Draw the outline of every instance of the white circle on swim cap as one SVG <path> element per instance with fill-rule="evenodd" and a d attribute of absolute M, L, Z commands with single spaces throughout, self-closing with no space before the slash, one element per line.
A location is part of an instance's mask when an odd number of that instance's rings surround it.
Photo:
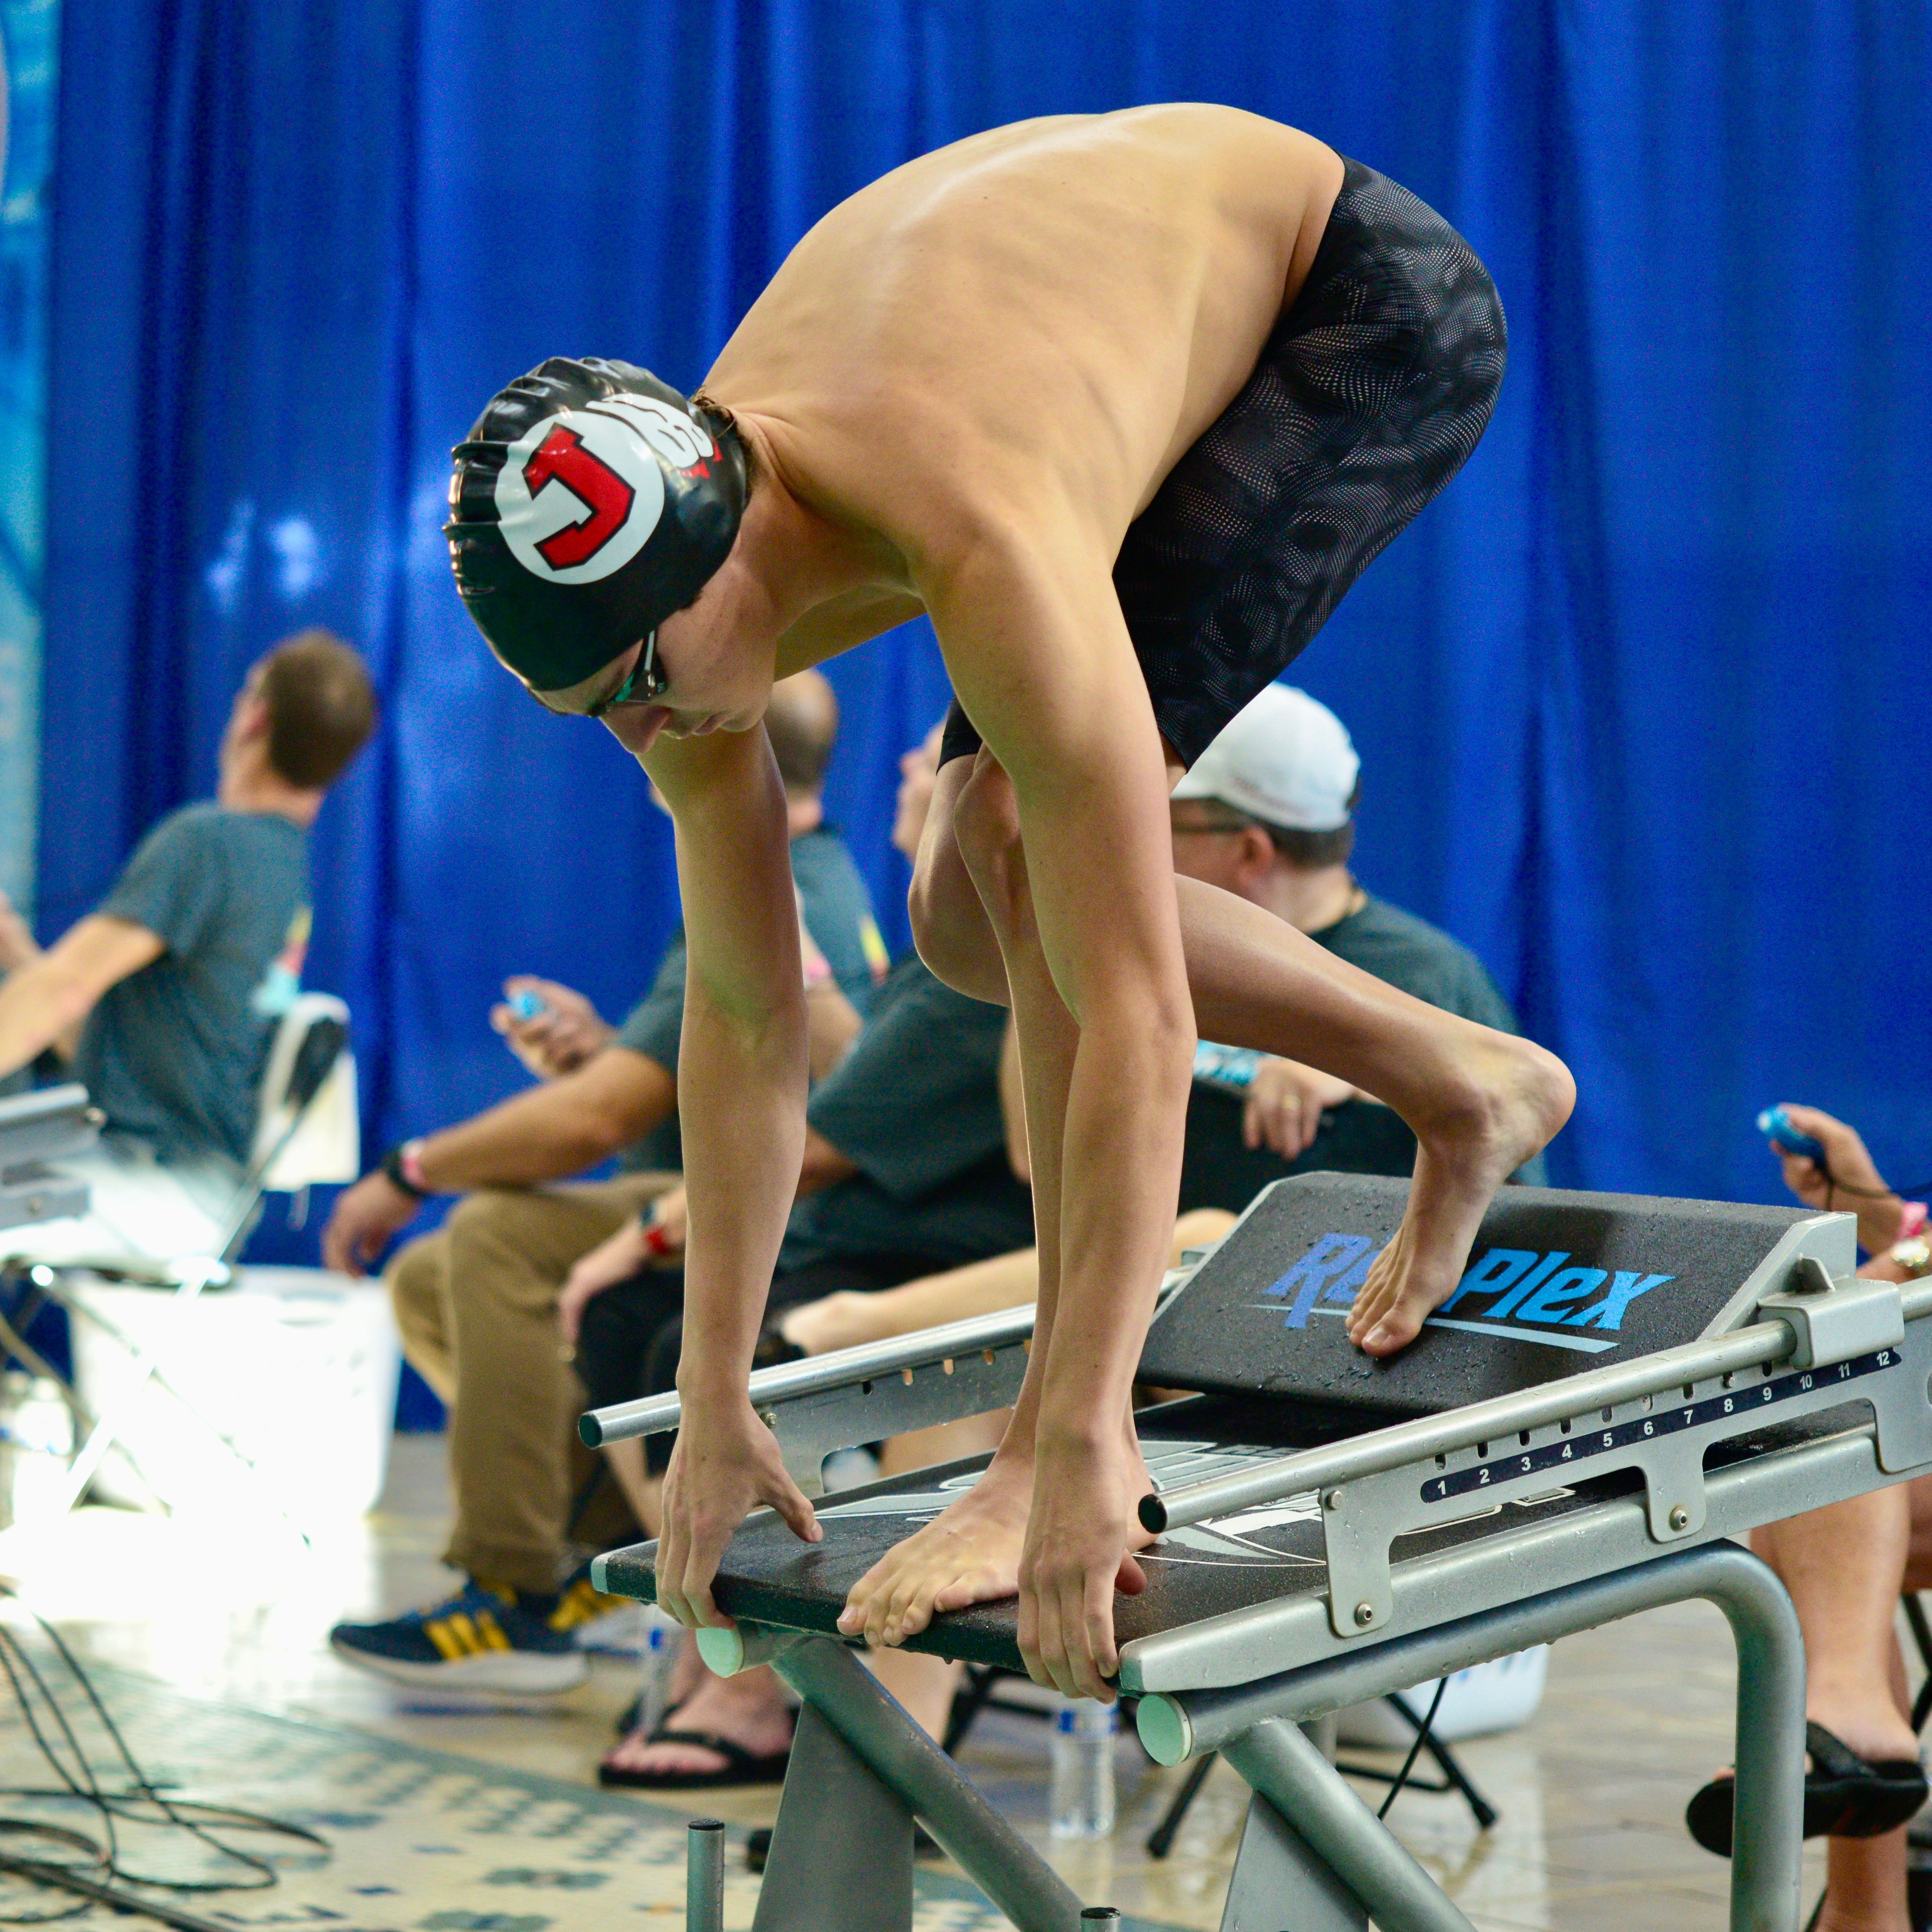
<path fill-rule="evenodd" d="M 685 453 L 698 437 L 710 442 L 698 424 L 649 398 L 623 398 L 641 406 L 616 410 L 606 402 L 556 413 L 533 425 L 508 452 L 494 490 L 500 530 L 507 546 L 523 567 L 544 580 L 567 585 L 597 582 L 624 567 L 644 548 L 662 518 L 666 495 L 661 456 L 682 468 L 693 458 Z"/>
<path fill-rule="evenodd" d="M 1172 790 L 1176 800 L 1216 800 L 1279 828 L 1318 832 L 1338 830 L 1348 822 L 1360 765 L 1347 731 L 1331 710 L 1298 688 L 1271 683 L 1224 728 Z"/>

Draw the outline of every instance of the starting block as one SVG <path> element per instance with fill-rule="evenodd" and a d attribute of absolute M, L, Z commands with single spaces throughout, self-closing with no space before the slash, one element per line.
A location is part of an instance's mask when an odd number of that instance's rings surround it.
<path fill-rule="evenodd" d="M 1340 1318 L 1402 1216 L 1406 1182 L 1318 1173 L 1265 1190 L 1222 1241 L 1172 1277 L 1142 1355 L 1142 1382 L 1184 1394 L 1138 1418 L 1155 1491 L 1142 1501 L 1148 1590 L 1115 1602 L 1121 1695 L 1136 1700 L 1141 1738 L 1162 1764 L 1219 1750 L 1254 1790 L 1222 1932 L 1468 1931 L 1468 1922 L 1354 1794 L 1299 1727 L 1336 1709 L 1662 1604 L 1703 1597 L 1730 1620 L 1739 1654 L 1732 1932 L 1797 1932 L 1804 1732 L 1803 1646 L 1788 1599 L 1770 1570 L 1729 1538 L 1932 1467 L 1932 1285 L 1859 1282 L 1851 1215 L 1510 1187 L 1486 1217 L 1462 1283 L 1407 1352 L 1381 1362 L 1354 1351 Z M 820 1508 L 824 1542 L 801 1544 L 769 1510 L 749 1518 L 727 1551 L 715 1588 L 736 1627 L 700 1634 L 706 1659 L 724 1672 L 769 1661 L 804 1700 L 755 1932 L 904 1932 L 911 1924 L 911 1826 L 916 1816 L 1022 1932 L 1075 1932 L 1081 1904 L 866 1672 L 835 1626 L 848 1589 L 881 1554 L 978 1480 L 984 1457 L 841 1492 Z M 1024 1308 L 755 1373 L 751 1394 L 802 1479 L 836 1449 L 1010 1404 L 1023 1374 L 1032 1310 Z M 940 1616 L 909 1648 L 1019 1669 L 1010 1602 Z M 674 1395 L 593 1412 L 582 1427 L 592 1445 L 676 1426 Z M 654 1544 L 597 1558 L 598 1588 L 651 1600 Z"/>

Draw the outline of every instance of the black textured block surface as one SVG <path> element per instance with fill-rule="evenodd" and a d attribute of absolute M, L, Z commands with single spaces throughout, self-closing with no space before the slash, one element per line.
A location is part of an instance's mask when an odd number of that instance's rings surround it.
<path fill-rule="evenodd" d="M 849 1588 L 892 1545 L 912 1533 L 970 1486 L 989 1459 L 983 1456 L 920 1472 L 825 1499 L 819 1508 L 826 1538 L 818 1546 L 801 1544 L 775 1518 L 742 1530 L 728 1549 L 715 1588 L 719 1604 L 735 1617 L 832 1634 Z M 1139 1597 L 1115 1596 L 1116 1632 L 1121 1643 L 1264 1602 L 1325 1592 L 1328 1576 L 1315 1498 L 1310 1495 L 1233 1514 L 1162 1536 L 1142 1557 L 1149 1586 Z M 1209 1397 L 1169 1404 L 1142 1416 L 1142 1436 L 1156 1482 L 1168 1490 L 1337 1434 L 1336 1412 L 1310 1418 L 1290 1404 Z M 1641 1487 L 1641 1474 L 1628 1468 L 1520 1502 L 1478 1504 L 1463 1520 L 1397 1538 L 1392 1553 L 1397 1564 L 1584 1509 Z M 908 1648 L 973 1662 L 1019 1668 L 1011 1600 L 944 1616 Z M 1711 1448 L 1706 1464 L 1714 1469 L 1865 1426 L 1869 1411 L 1855 1402 L 1790 1421 L 1766 1423 Z M 655 1600 L 654 1542 L 610 1553 L 604 1582 L 614 1593 Z"/>
<path fill-rule="evenodd" d="M 984 1456 L 928 1469 L 825 1499 L 818 1508 L 824 1541 L 803 1545 L 775 1517 L 742 1530 L 729 1547 L 716 1587 L 718 1601 L 732 1616 L 831 1634 L 849 1588 L 886 1552 L 971 1485 L 988 1460 Z M 1256 1604 L 1326 1589 L 1322 1535 L 1314 1498 L 1304 1496 L 1168 1533 L 1143 1555 L 1148 1590 L 1114 1600 L 1119 1641 L 1188 1625 Z M 1171 1489 L 1334 1436 L 1333 1421 L 1298 1418 L 1292 1405 L 1210 1399 L 1168 1406 L 1142 1418 L 1143 1444 L 1157 1483 Z M 1013 1604 L 1007 1600 L 945 1616 L 908 1648 L 1018 1669 Z M 1399 1540 L 1400 1557 L 1420 1556 L 1514 1526 L 1532 1512 L 1540 1517 L 1576 1509 L 1637 1480 L 1634 1475 L 1590 1484 L 1533 1504 L 1482 1505 L 1466 1520 Z M 606 1560 L 606 1586 L 618 1594 L 653 1598 L 655 1544 L 613 1552 Z"/>
<path fill-rule="evenodd" d="M 1376 1361 L 1348 1343 L 1343 1317 L 1373 1258 L 1396 1229 L 1408 1195 L 1406 1180 L 1322 1173 L 1277 1182 L 1154 1322 L 1142 1359 L 1142 1379 L 1166 1388 L 1275 1396 L 1364 1409 L 1379 1418 L 1433 1413 L 1699 1340 L 1787 1231 L 1810 1216 L 1802 1210 L 1518 1187 L 1502 1190 L 1473 1245 L 1463 1286 L 1401 1355 Z"/>

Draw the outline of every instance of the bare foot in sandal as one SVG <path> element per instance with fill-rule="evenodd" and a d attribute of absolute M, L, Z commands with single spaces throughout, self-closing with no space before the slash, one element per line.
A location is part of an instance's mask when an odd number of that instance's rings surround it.
<path fill-rule="evenodd" d="M 672 1790 L 780 1782 L 793 1738 L 794 1718 L 776 1675 L 762 1668 L 725 1680 L 706 1671 L 693 1694 L 668 1714 L 654 1739 L 634 1730 L 604 1755 L 599 1765 L 599 1782 L 604 1784 Z"/>

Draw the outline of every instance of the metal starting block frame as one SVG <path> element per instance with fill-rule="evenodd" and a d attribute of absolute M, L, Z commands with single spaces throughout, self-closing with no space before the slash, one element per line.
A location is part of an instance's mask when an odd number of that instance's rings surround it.
<path fill-rule="evenodd" d="M 1010 1406 L 1018 1395 L 1031 1342 L 1034 1310 L 1028 1304 L 877 1343 L 780 1365 L 754 1373 L 748 1384 L 758 1413 L 778 1437 L 788 1471 L 808 1496 L 822 1493 L 821 1470 L 826 1459 L 843 1449 Z M 680 1400 L 674 1394 L 588 1412 L 580 1420 L 580 1435 L 589 1448 L 676 1429 Z"/>
<path fill-rule="evenodd" d="M 85 1214 L 89 1204 L 87 1183 L 50 1170 L 43 1163 L 82 1152 L 94 1144 L 104 1117 L 91 1105 L 85 1086 L 72 1083 L 0 1100 L 0 1228 Z"/>
<path fill-rule="evenodd" d="M 1294 1587 L 1240 1608 L 1134 1636 L 1123 1644 L 1119 1690 L 1137 1700 L 1141 1739 L 1163 1765 L 1220 1750 L 1254 1790 L 1222 1931 L 1410 1932 L 1470 1932 L 1468 1922 L 1309 1742 L 1300 1726 L 1338 1708 L 1661 1604 L 1702 1597 L 1730 1620 L 1738 1658 L 1732 1932 L 1797 1932 L 1804 1721 L 1803 1645 L 1788 1598 L 1768 1568 L 1726 1538 L 1932 1468 L 1932 1282 L 1899 1287 L 1856 1280 L 1854 1217 L 1796 1215 L 1702 1339 L 1240 1466 L 1144 1500 L 1144 1526 L 1161 1534 L 1300 1498 L 1319 1529 L 1323 1588 Z M 911 1825 L 915 1815 L 1022 1932 L 1076 1932 L 1080 1902 L 884 1692 L 822 1619 L 809 1628 L 766 1621 L 700 1633 L 705 1659 L 722 1673 L 770 1662 L 804 1702 L 754 1932 L 907 1932 L 911 1924 Z M 1024 1308 L 754 1374 L 753 1404 L 780 1437 L 794 1474 L 810 1474 L 835 1450 L 1010 1404 L 1022 1376 L 1033 1311 Z M 676 1426 L 674 1395 L 596 1412 L 582 1426 L 592 1445 Z M 597 1558 L 597 1588 L 648 1598 L 654 1588 L 650 1545 Z M 946 1618 L 915 1646 L 948 1654 Z"/>

